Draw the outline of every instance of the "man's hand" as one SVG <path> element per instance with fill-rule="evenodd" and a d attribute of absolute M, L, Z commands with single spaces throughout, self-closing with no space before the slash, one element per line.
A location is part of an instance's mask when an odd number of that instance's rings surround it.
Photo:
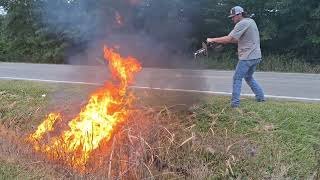
<path fill-rule="evenodd" d="M 215 38 L 207 38 L 206 42 L 209 43 L 214 43 L 215 42 Z"/>
<path fill-rule="evenodd" d="M 222 36 L 224 37 L 212 38 L 207 38 L 207 43 L 219 43 L 223 44 L 232 43 L 237 43 L 238 41 L 230 36 Z"/>

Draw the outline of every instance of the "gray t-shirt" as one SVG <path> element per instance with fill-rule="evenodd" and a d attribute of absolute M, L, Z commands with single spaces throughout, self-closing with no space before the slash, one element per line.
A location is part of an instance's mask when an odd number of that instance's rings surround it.
<path fill-rule="evenodd" d="M 250 18 L 244 18 L 239 22 L 235 25 L 234 29 L 228 35 L 238 40 L 238 54 L 239 60 L 246 60 L 257 59 L 262 57 L 261 53 L 259 32 L 256 24 L 254 20 Z"/>

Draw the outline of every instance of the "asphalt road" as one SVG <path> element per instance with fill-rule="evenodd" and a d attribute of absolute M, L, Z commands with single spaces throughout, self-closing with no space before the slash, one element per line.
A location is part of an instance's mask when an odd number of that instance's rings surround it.
<path fill-rule="evenodd" d="M 170 91 L 179 91 L 207 93 L 226 95 L 230 95 L 232 88 L 232 71 L 199 70 L 181 69 L 166 69 L 144 68 L 137 76 L 136 81 L 133 87 L 138 88 L 145 88 L 160 89 Z M 85 66 L 63 65 L 33 64 L 17 63 L 0 63 L 0 79 L 8 79 L 23 80 L 40 81 L 60 83 L 69 83 L 90 84 L 97 85 L 101 84 L 109 78 L 109 74 L 106 66 Z M 320 74 L 281 73 L 265 72 L 256 72 L 255 77 L 262 86 L 267 97 L 272 98 L 320 102 Z M 250 96 L 254 95 L 249 88 L 243 80 L 243 95 Z"/>

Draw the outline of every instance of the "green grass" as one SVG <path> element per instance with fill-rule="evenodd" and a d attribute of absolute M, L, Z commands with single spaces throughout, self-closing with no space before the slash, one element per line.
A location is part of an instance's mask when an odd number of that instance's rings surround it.
<path fill-rule="evenodd" d="M 0 81 L 0 123 L 8 127 L 14 127 L 20 129 L 31 129 L 31 123 L 28 123 L 29 119 L 38 119 L 37 115 L 38 116 L 43 113 L 43 107 L 45 107 L 47 103 L 47 98 L 43 98 L 42 95 L 50 93 L 50 86 L 46 87 L 47 86 L 42 86 L 36 83 L 27 82 L 5 81 Z"/>
<path fill-rule="evenodd" d="M 137 134 L 141 135 L 151 149 L 146 150 L 166 164 L 164 167 L 156 163 L 144 162 L 151 167 L 147 172 L 144 165 L 138 172 L 146 171 L 147 176 L 150 172 L 161 177 L 196 179 L 287 179 L 315 179 L 319 172 L 320 165 L 319 161 L 320 133 L 320 104 L 316 103 L 290 102 L 270 100 L 264 103 L 258 103 L 250 98 L 243 98 L 240 109 L 230 109 L 229 104 L 229 97 L 223 96 L 212 96 L 201 94 L 191 93 L 135 90 L 135 95 L 139 97 L 136 107 L 142 111 L 134 115 L 133 126 L 139 126 Z M 28 133 L 41 122 L 44 116 L 54 107 L 60 107 L 64 110 L 70 108 L 72 99 L 80 99 L 79 104 L 86 99 L 87 93 L 96 88 L 91 86 L 54 84 L 14 81 L 0 81 L 0 109 L 1 115 L 0 124 L 11 130 Z M 11 179 L 37 177 L 36 171 L 21 165 L 26 163 L 18 160 L 13 162 L 9 159 L 2 159 L 0 163 L 0 179 Z M 146 128 L 139 128 L 144 124 L 148 124 Z M 146 161 L 147 157 L 142 157 L 141 161 Z M 93 174 L 90 178 L 99 177 Z M 80 177 L 74 174 L 70 177 Z M 130 133 L 133 137 L 134 130 Z M 46 93 L 46 97 L 41 96 Z M 170 177 L 167 172 L 171 172 Z"/>
<path fill-rule="evenodd" d="M 279 72 L 286 72 L 307 73 L 320 73 L 320 65 L 307 63 L 306 61 L 293 56 L 287 55 L 267 55 L 263 57 L 263 61 L 259 64 L 258 71 Z M 210 69 L 229 70 L 233 70 L 235 67 L 237 63 L 237 56 L 233 55 L 227 53 L 225 54 L 214 54 L 208 57 L 205 57 L 199 58 L 198 62 L 203 66 Z"/>
<path fill-rule="evenodd" d="M 15 179 L 20 175 L 25 176 L 26 174 L 26 172 L 20 169 L 19 168 L 19 167 L 12 165 L 7 162 L 0 161 L 0 179 L 4 180 L 7 179 Z"/>
<path fill-rule="evenodd" d="M 269 101 L 265 103 L 254 103 L 252 99 L 247 99 L 242 103 L 242 107 L 240 112 L 228 109 L 223 112 L 224 104 L 228 102 L 223 98 L 213 98 L 211 102 L 203 105 L 196 110 L 198 115 L 197 122 L 200 132 L 207 132 L 210 126 L 210 114 L 219 114 L 216 120 L 214 130 L 223 135 L 223 129 L 229 129 L 229 136 L 233 139 L 238 139 L 244 136 L 250 141 L 254 143 L 258 152 L 256 157 L 244 160 L 240 163 L 235 165 L 236 170 L 239 174 L 245 172 L 254 178 L 254 174 L 258 174 L 257 178 L 265 173 L 265 177 L 276 177 L 281 179 L 288 177 L 291 179 L 305 179 L 311 177 L 317 169 L 318 164 L 316 154 L 319 150 L 318 147 L 320 143 L 320 104 L 313 104 L 293 102 L 287 102 Z"/>
<path fill-rule="evenodd" d="M 9 163 L 5 161 L 0 160 L 0 180 L 4 180 L 19 179 L 43 179 L 45 176 L 46 175 L 42 172 L 38 172 L 31 170 L 31 171 L 22 167 L 21 167 L 18 165 Z"/>
<path fill-rule="evenodd" d="M 235 179 L 239 178 L 250 179 L 315 179 L 320 167 L 319 158 L 320 132 L 320 104 L 315 103 L 289 102 L 270 100 L 264 103 L 258 103 L 250 98 L 243 99 L 241 109 L 234 110 L 229 107 L 229 97 L 207 96 L 195 100 L 196 104 L 185 112 L 181 111 L 168 115 L 164 114 L 164 121 L 177 122 L 184 128 L 194 125 L 192 129 L 187 130 L 182 130 L 176 125 L 171 124 L 168 128 L 171 133 L 177 135 L 176 140 L 179 144 L 191 136 L 191 134 L 195 134 L 195 139 L 184 147 L 178 147 L 178 151 L 172 150 L 172 155 L 164 154 L 161 157 L 177 167 L 183 166 L 191 171 L 194 178 L 201 177 L 215 179 Z M 150 97 L 157 96 L 161 97 L 165 96 L 169 99 L 178 97 L 178 93 L 167 94 L 159 91 L 157 92 L 152 92 Z M 188 96 L 195 98 L 196 94 L 191 94 Z M 201 167 L 201 170 L 195 170 L 194 167 Z M 152 98 L 150 102 L 155 102 Z M 183 96 L 187 96 L 183 92 Z"/>
<path fill-rule="evenodd" d="M 69 110 L 67 109 L 73 107 L 65 107 L 67 104 L 73 100 L 67 96 L 72 97 L 85 99 L 87 95 L 83 92 L 88 92 L 91 87 L 77 86 L 73 86 L 71 85 L 66 88 L 62 88 L 65 86 L 62 84 L 49 84 L 33 82 L 23 81 L 0 81 L 0 123 L 7 127 L 11 127 L 21 130 L 25 131 L 30 129 L 38 124 L 45 116 L 48 111 L 58 111 L 62 109 Z M 59 91 L 60 88 L 63 91 Z"/>

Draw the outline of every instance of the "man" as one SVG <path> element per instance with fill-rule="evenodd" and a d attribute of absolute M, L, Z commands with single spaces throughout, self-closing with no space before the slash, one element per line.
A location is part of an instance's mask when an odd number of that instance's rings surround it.
<path fill-rule="evenodd" d="M 247 83 L 250 87 L 254 93 L 257 101 L 261 102 L 265 101 L 264 92 L 260 86 L 253 77 L 253 75 L 256 69 L 257 65 L 261 62 L 262 58 L 260 46 L 260 41 L 259 32 L 256 24 L 254 20 L 246 17 L 246 13 L 244 12 L 243 8 L 239 6 L 236 6 L 231 9 L 229 18 L 230 17 L 235 24 L 234 28 L 229 34 L 229 35 L 217 38 L 207 38 L 207 42 L 224 43 L 222 44 L 233 43 L 238 43 L 238 56 L 239 60 L 233 77 L 233 88 L 231 102 L 231 108 L 238 108 L 240 105 L 240 97 L 242 82 L 243 77 Z"/>

